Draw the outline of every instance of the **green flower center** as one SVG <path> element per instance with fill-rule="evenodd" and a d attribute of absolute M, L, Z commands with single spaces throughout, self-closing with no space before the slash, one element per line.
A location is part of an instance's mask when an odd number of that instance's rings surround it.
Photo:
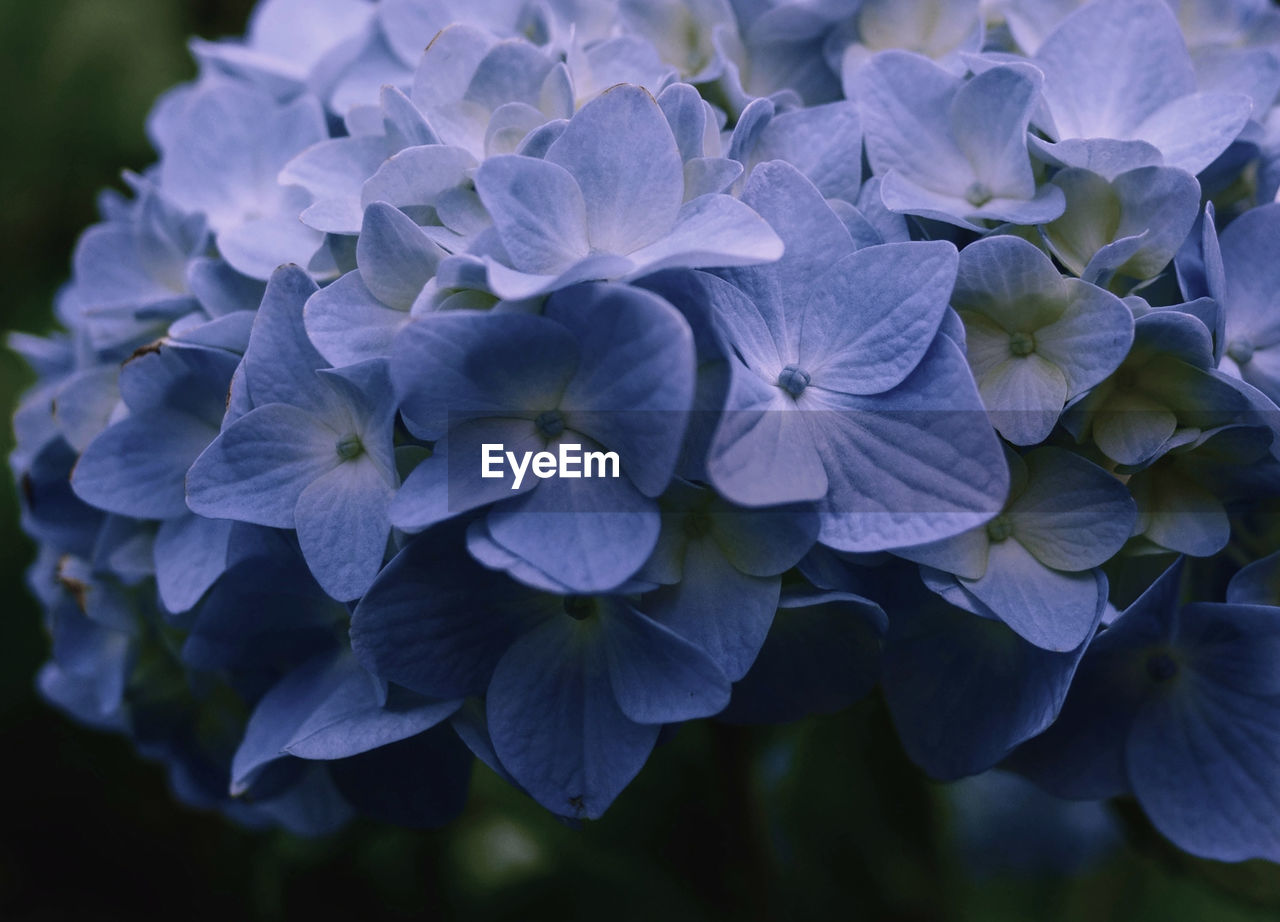
<path fill-rule="evenodd" d="M 557 410 L 551 410 L 541 413 L 535 420 L 535 426 L 542 437 L 549 440 L 557 437 L 565 430 L 565 421 L 563 415 Z"/>
<path fill-rule="evenodd" d="M 1000 515 L 987 524 L 986 529 L 989 540 L 996 543 L 1001 542 L 1009 538 L 1013 533 L 1013 526 L 1011 521 L 1004 515 Z"/>
<path fill-rule="evenodd" d="M 981 207 L 990 201 L 994 196 L 993 191 L 985 184 L 980 181 L 975 181 L 966 190 L 964 196 L 966 200 L 974 207 Z"/>
<path fill-rule="evenodd" d="M 691 539 L 700 539 L 711 532 L 711 517 L 705 510 L 697 509 L 687 513 L 683 522 L 683 528 L 685 535 Z"/>
<path fill-rule="evenodd" d="M 339 440 L 336 445 L 336 451 L 340 459 L 344 461 L 352 460 L 360 456 L 364 451 L 364 447 L 359 436 L 355 434 L 348 434 Z"/>
<path fill-rule="evenodd" d="M 1248 339 L 1238 338 L 1230 341 L 1226 349 L 1227 355 L 1240 365 L 1246 364 L 1252 359 L 1254 352 L 1254 346 Z"/>
<path fill-rule="evenodd" d="M 1011 355 L 1018 357 L 1024 357 L 1034 352 L 1036 348 L 1036 343 L 1033 334 L 1019 331 L 1011 334 L 1009 341 L 1009 348 Z"/>
<path fill-rule="evenodd" d="M 597 604 L 594 598 L 589 596 L 566 596 L 563 600 L 563 608 L 565 613 L 575 620 L 584 621 L 590 618 L 597 610 Z"/>
<path fill-rule="evenodd" d="M 1146 670 L 1151 680 L 1157 683 L 1167 682 L 1178 674 L 1179 666 L 1172 656 L 1166 652 L 1161 652 L 1150 655 L 1146 662 Z"/>

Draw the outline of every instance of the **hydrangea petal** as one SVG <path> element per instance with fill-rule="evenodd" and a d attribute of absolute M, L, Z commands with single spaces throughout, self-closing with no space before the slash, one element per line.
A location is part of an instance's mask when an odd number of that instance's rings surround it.
<path fill-rule="evenodd" d="M 389 355 L 396 334 L 410 321 L 409 312 L 387 306 L 373 295 L 358 272 L 350 272 L 308 298 L 304 312 L 306 333 L 320 356 L 328 363 L 339 367 Z"/>
<path fill-rule="evenodd" d="M 432 455 L 418 464 L 401 485 L 390 507 L 391 522 L 405 531 L 419 531 L 473 509 L 515 497 L 536 487 L 540 480 L 528 474 L 516 490 L 511 476 L 484 478 L 484 445 L 497 445 L 521 458 L 525 453 L 545 450 L 546 442 L 530 420 L 497 418 L 467 421 L 453 428 L 434 445 Z"/>
<path fill-rule="evenodd" d="M 372 294 L 385 305 L 407 311 L 433 276 L 443 253 L 404 213 L 385 203 L 375 203 L 366 208 L 356 251 L 362 279 Z"/>
<path fill-rule="evenodd" d="M 205 449 L 191 466 L 186 478 L 187 506 L 205 517 L 226 518 L 277 528 L 295 528 L 294 508 L 305 487 L 340 464 L 336 443 L 344 435 L 317 424 L 315 417 L 302 410 L 285 404 L 270 404 L 257 408 L 235 422 Z"/>
<path fill-rule="evenodd" d="M 660 524 L 655 503 L 637 491 L 624 477 L 573 481 L 557 477 L 542 481 L 534 491 L 489 511 L 487 522 L 491 539 L 558 581 L 581 593 L 607 591 L 618 587 L 641 568 L 656 544 Z"/>
<path fill-rule="evenodd" d="M 1137 509 L 1123 483 L 1112 475 L 1078 455 L 1056 448 L 1041 448 L 1028 454 L 1024 459 L 1029 469 L 1029 483 L 1025 491 L 1017 497 L 1005 513 L 1013 526 L 1017 540 L 1045 565 L 1059 570 L 1081 571 L 1102 565 L 1121 549 L 1133 531 Z"/>
<path fill-rule="evenodd" d="M 935 778 L 952 779 L 989 769 L 1020 743 L 1044 730 L 1057 716 L 1085 647 L 1064 653 L 1047 652 L 1024 641 L 1003 624 L 957 610 L 935 599 L 892 611 L 883 664 L 883 687 L 901 741 L 912 759 Z"/>
<path fill-rule="evenodd" d="M 956 276 L 957 252 L 949 242 L 934 242 L 890 244 L 862 249 L 841 259 L 810 285 L 800 320 L 798 364 L 811 375 L 813 387 L 848 394 L 872 394 L 886 391 L 902 382 L 924 356 L 940 326 Z"/>
<path fill-rule="evenodd" d="M 427 314 L 401 330 L 393 346 L 391 370 L 402 412 L 411 431 L 423 438 L 436 439 L 443 435 L 451 421 L 456 422 L 470 416 L 511 416 L 528 412 L 531 418 L 558 405 L 578 362 L 579 347 L 572 334 L 562 325 L 544 317 L 515 314 L 494 314 L 458 311 Z"/>
<path fill-rule="evenodd" d="M 1017 540 L 1006 540 L 990 544 L 987 569 L 981 579 L 962 582 L 963 587 L 1024 639 L 1041 649 L 1065 653 L 1080 648 L 1092 634 L 1098 622 L 1100 604 L 1105 603 L 1105 591 L 1092 572 L 1070 573 L 1052 569 L 1044 565 Z"/>
<path fill-rule="evenodd" d="M 590 253 L 592 244 L 587 237 L 587 207 L 577 183 L 570 173 L 554 162 L 515 155 L 488 158 L 476 173 L 476 188 L 485 206 L 490 213 L 514 268 L 522 272 L 547 275 L 560 273 Z"/>
<path fill-rule="evenodd" d="M 684 555 L 681 579 L 675 586 L 658 591 L 647 606 L 651 617 L 705 652 L 731 681 L 737 681 L 746 674 L 764 642 L 778 604 L 780 585 L 779 579 L 750 576 L 735 568 L 712 539 L 690 540 Z"/>
<path fill-rule="evenodd" d="M 713 715 L 729 702 L 730 681 L 711 656 L 699 646 L 658 622 L 624 604 L 615 604 L 602 614 L 601 641 L 611 686 L 619 708 L 631 721 L 650 724 L 669 723 Z"/>
<path fill-rule="evenodd" d="M 189 415 L 161 408 L 151 408 L 143 414 L 132 416 L 108 428 L 90 443 L 76 465 L 71 481 L 77 495 L 97 507 L 120 514 L 149 519 L 164 519 L 182 515 L 186 508 L 184 482 L 187 469 L 209 443 L 212 432 L 206 423 Z"/>
<path fill-rule="evenodd" d="M 568 171 L 581 189 L 586 206 L 586 224 L 591 246 L 605 252 L 627 254 L 658 240 L 674 225 L 683 200 L 683 166 L 671 129 L 653 97 L 641 87 L 619 85 L 582 108 L 547 152 L 545 160 Z"/>
<path fill-rule="evenodd" d="M 456 529 L 417 537 L 388 564 L 355 609 L 351 621 L 351 643 L 356 656 L 372 673 L 430 697 L 449 699 L 484 694 L 496 665 L 514 641 L 551 614 L 535 592 L 503 577 L 496 578 L 468 556 Z M 483 617 L 477 617 L 477 585 L 485 586 Z"/>
<path fill-rule="evenodd" d="M 599 641 L 582 635 L 583 627 L 566 616 L 548 621 L 516 641 L 498 663 L 486 700 L 488 724 L 496 753 L 512 776 L 536 800 L 556 814 L 597 819 L 638 772 L 656 742 L 659 726 L 634 723 L 623 714 L 615 699 Z"/>
<path fill-rule="evenodd" d="M 784 595 L 763 647 L 747 675 L 734 685 L 732 701 L 718 719 L 734 724 L 786 723 L 813 714 L 836 713 L 869 693 L 880 676 L 881 641 L 888 624 L 883 609 L 866 599 L 843 592 L 809 593 Z"/>
<path fill-rule="evenodd" d="M 913 373 L 899 387 L 868 399 L 822 393 L 823 428 L 814 427 L 831 487 L 819 506 L 822 518 L 821 542 L 839 550 L 872 551 L 931 542 L 958 534 L 990 519 L 1002 507 L 1008 487 L 1008 469 L 996 436 L 987 425 L 964 358 L 950 339 L 939 337 Z"/>
<path fill-rule="evenodd" d="M 670 232 L 656 241 L 629 253 L 635 267 L 630 274 L 637 276 L 650 274 L 664 269 L 684 267 L 730 267 L 771 262 L 783 256 L 783 244 L 768 223 L 743 203 L 726 195 L 708 193 L 682 205 Z"/>
<path fill-rule="evenodd" d="M 230 544 L 234 523 L 226 520 L 209 519 L 190 514 L 163 521 L 158 529 L 155 541 L 155 563 L 157 586 L 161 600 L 168 611 L 178 613 L 186 611 L 193 607 L 227 568 Z"/>
<path fill-rule="evenodd" d="M 569 426 L 619 454 L 626 475 L 644 495 L 655 496 L 663 490 L 674 472 L 693 396 L 695 365 L 693 335 L 687 320 L 667 302 L 651 292 L 620 286 L 598 285 L 570 289 L 547 300 L 545 315 L 563 325 L 575 336 L 582 360 L 559 401 L 543 409 L 559 407 L 568 415 Z"/>
<path fill-rule="evenodd" d="M 349 655 L 327 653 L 288 673 L 261 698 L 251 715 L 243 739 L 232 763 L 232 792 L 246 791 L 257 774 L 270 762 L 288 755 L 309 759 L 342 759 L 412 736 L 448 718 L 460 706 L 460 701 L 442 702 L 419 699 L 410 707 L 392 709 L 385 706 L 376 680 Z"/>
<path fill-rule="evenodd" d="M 368 455 L 339 464 L 315 479 L 300 494 L 293 513 L 302 551 L 318 582 L 326 592 L 340 600 L 360 598 L 372 583 L 382 564 L 390 531 L 388 509 L 393 489 L 378 466 Z"/>

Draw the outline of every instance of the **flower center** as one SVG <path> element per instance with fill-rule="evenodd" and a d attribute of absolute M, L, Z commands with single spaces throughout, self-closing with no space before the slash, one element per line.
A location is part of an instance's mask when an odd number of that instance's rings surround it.
<path fill-rule="evenodd" d="M 359 436 L 353 433 L 345 436 L 336 443 L 336 451 L 340 459 L 344 461 L 352 460 L 360 456 L 364 451 L 364 447 Z"/>
<path fill-rule="evenodd" d="M 1163 683 L 1173 678 L 1179 671 L 1179 666 L 1170 654 L 1163 652 L 1150 655 L 1146 662 L 1146 668 L 1148 675 L 1154 682 Z"/>
<path fill-rule="evenodd" d="M 994 196 L 993 191 L 985 184 L 980 181 L 975 181 L 965 190 L 965 198 L 969 203 L 975 207 L 981 207 L 990 201 Z"/>
<path fill-rule="evenodd" d="M 711 531 L 711 520 L 709 515 L 705 510 L 695 509 L 687 513 L 683 522 L 683 529 L 686 536 L 691 539 L 699 539 L 706 536 Z"/>
<path fill-rule="evenodd" d="M 566 596 L 563 600 L 563 608 L 565 613 L 575 620 L 584 621 L 596 613 L 597 607 L 595 599 L 589 596 Z"/>
<path fill-rule="evenodd" d="M 565 422 L 562 414 L 557 410 L 551 410 L 541 413 L 535 420 L 535 427 L 542 437 L 549 440 L 557 437 L 565 430 Z"/>
<path fill-rule="evenodd" d="M 1036 345 L 1033 334 L 1019 331 L 1011 334 L 1009 341 L 1009 348 L 1011 355 L 1019 357 L 1024 357 L 1035 351 Z"/>
<path fill-rule="evenodd" d="M 787 392 L 794 398 L 798 398 L 810 384 L 811 376 L 806 371 L 793 364 L 785 367 L 778 376 L 777 385 Z"/>
<path fill-rule="evenodd" d="M 1226 350 L 1227 355 L 1240 365 L 1246 364 L 1252 359 L 1254 352 L 1254 346 L 1248 339 L 1238 338 L 1230 341 Z"/>
<path fill-rule="evenodd" d="M 1013 526 L 1011 521 L 1004 515 L 1000 515 L 987 524 L 986 529 L 989 540 L 993 542 L 1001 542 L 1009 538 L 1013 533 Z"/>

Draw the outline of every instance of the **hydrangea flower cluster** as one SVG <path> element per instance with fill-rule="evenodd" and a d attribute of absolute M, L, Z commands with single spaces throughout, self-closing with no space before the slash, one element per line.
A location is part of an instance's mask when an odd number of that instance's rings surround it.
<path fill-rule="evenodd" d="M 54 644 L 38 683 L 49 700 L 86 723 L 123 733 L 168 767 L 179 797 L 253 823 L 320 834 L 359 812 L 404 825 L 439 826 L 461 810 L 474 757 L 561 818 L 598 818 L 639 772 L 666 729 L 697 719 L 769 724 L 837 710 L 879 687 L 907 753 L 931 776 L 951 780 L 1003 765 L 1065 799 L 1135 796 L 1155 826 L 1183 850 L 1217 859 L 1280 858 L 1280 375 L 1280 16 L 1263 0 L 383 0 L 262 0 L 244 41 L 194 42 L 200 77 L 162 98 L 147 126 L 161 159 L 101 202 L 103 221 L 83 234 L 56 313 L 67 333 L 10 338 L 40 376 L 17 412 L 13 469 L 39 555 L 30 575 Z"/>

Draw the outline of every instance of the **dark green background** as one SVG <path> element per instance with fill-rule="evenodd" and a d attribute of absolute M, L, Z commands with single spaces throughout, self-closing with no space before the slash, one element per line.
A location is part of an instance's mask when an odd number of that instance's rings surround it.
<path fill-rule="evenodd" d="M 416 833 L 359 824 L 333 840 L 312 842 L 272 833 L 248 833 L 172 802 L 160 769 L 135 757 L 126 741 L 79 728 L 39 702 L 32 681 L 48 642 L 21 578 L 33 550 L 17 529 L 16 499 L 8 484 L 0 492 L 4 632 L 0 648 L 0 920 L 121 919 L 162 912 L 184 919 L 372 918 L 381 915 L 471 919 L 614 919 L 813 918 L 1025 920 L 1252 920 L 1278 917 L 1265 907 L 1274 881 L 1270 867 L 1229 868 L 1180 860 L 1138 821 L 1129 821 L 1132 844 L 1103 867 L 1077 879 L 968 879 L 947 841 L 947 816 L 938 791 L 905 763 L 876 700 L 838 717 L 754 735 L 708 725 L 687 727 L 657 751 L 645 771 L 603 820 L 582 831 L 568 830 L 480 768 L 466 815 L 444 833 Z M 250 7 L 248 0 L 0 0 L 0 121 L 5 139 L 0 148 L 0 327 L 35 332 L 49 329 L 51 296 L 66 276 L 76 235 L 94 220 L 95 192 L 153 159 L 142 129 L 145 113 L 160 90 L 193 74 L 184 39 L 240 32 Z M 16 357 L 0 351 L 0 397 L 8 413 L 30 377 Z M 794 751 L 794 769 L 780 775 L 763 773 L 762 752 Z M 6 455 L 13 445 L 5 427 L 0 446 Z"/>

